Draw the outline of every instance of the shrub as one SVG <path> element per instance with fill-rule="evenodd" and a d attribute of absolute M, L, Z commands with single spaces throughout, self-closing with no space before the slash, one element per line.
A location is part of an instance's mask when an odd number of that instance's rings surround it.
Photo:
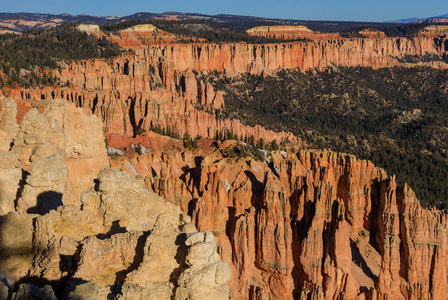
<path fill-rule="evenodd" d="M 140 156 L 143 154 L 142 149 L 142 147 L 140 143 L 138 143 L 138 144 L 135 148 L 135 152 Z"/>
<path fill-rule="evenodd" d="M 136 136 L 137 135 L 143 135 L 146 131 L 144 128 L 140 127 L 135 131 Z"/>

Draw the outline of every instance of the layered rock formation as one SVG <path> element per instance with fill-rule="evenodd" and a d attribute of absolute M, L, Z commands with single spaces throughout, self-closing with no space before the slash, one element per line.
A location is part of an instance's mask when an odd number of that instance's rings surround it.
<path fill-rule="evenodd" d="M 165 44 L 175 43 L 180 42 L 205 42 L 206 40 L 194 37 L 186 36 L 175 34 L 161 30 L 155 26 L 151 24 L 139 24 L 126 29 L 121 30 L 116 33 L 112 33 L 110 37 L 115 42 L 121 47 L 133 47 L 140 47 L 144 45 Z"/>
<path fill-rule="evenodd" d="M 169 64 L 171 70 L 182 71 L 189 69 L 199 71 L 213 71 L 224 72 L 228 75 L 232 76 L 243 73 L 261 74 L 263 72 L 270 72 L 282 69 L 290 69 L 297 68 L 304 70 L 316 68 L 320 69 L 330 66 L 366 66 L 377 68 L 394 66 L 399 64 L 397 59 L 406 55 L 442 54 L 447 51 L 445 38 L 431 38 L 422 37 L 413 39 L 403 38 L 364 39 L 360 38 L 304 42 L 299 42 L 268 44 L 177 44 L 166 46 L 156 46 L 140 48 L 138 54 L 153 58 L 155 63 L 161 59 Z"/>
<path fill-rule="evenodd" d="M 448 25 L 432 25 L 424 27 L 422 30 L 419 31 L 419 36 L 429 37 L 431 38 L 435 38 L 443 36 L 447 36 L 445 35 L 448 34 Z"/>
<path fill-rule="evenodd" d="M 131 55 L 113 59 L 113 63 L 100 60 L 90 60 L 79 62 L 74 62 L 64 68 L 61 73 L 63 78 L 71 82 L 72 87 L 35 89 L 31 90 L 16 90 L 8 91 L 8 95 L 18 100 L 21 105 L 35 107 L 42 110 L 51 99 L 58 98 L 66 99 L 103 118 L 105 135 L 133 136 L 138 128 L 148 129 L 152 126 L 158 126 L 162 128 L 170 128 L 181 137 L 187 132 L 192 136 L 213 137 L 217 131 L 231 130 L 240 136 L 249 136 L 253 135 L 256 139 L 263 138 L 267 141 L 287 139 L 294 141 L 299 141 L 291 133 L 270 131 L 259 126 L 251 127 L 243 125 L 238 119 L 218 119 L 213 112 L 222 108 L 224 102 L 222 93 L 214 89 L 212 85 L 197 78 L 191 70 L 177 71 L 171 63 L 165 63 L 159 67 L 155 67 L 151 58 Z"/>
<path fill-rule="evenodd" d="M 114 169 L 101 169 L 109 165 L 101 129 L 101 122 L 96 116 L 83 114 L 83 110 L 65 101 L 55 101 L 41 114 L 33 109 L 26 114 L 9 151 L 0 151 L 0 204 L 2 209 L 0 217 L 0 268 L 3 280 L 11 286 L 11 299 L 30 299 L 34 297 L 41 299 L 203 299 L 204 295 L 219 299 L 228 299 L 229 289 L 227 285 L 230 273 L 227 263 L 221 261 L 217 253 L 217 239 L 209 232 L 198 232 L 188 216 L 181 213 L 178 208 L 146 189 L 144 181 Z M 9 118 L 16 109 L 13 102 L 4 99 L 6 109 L 0 113 L 2 120 Z M 0 291 L 2 299 L 8 296 L 8 289 L 2 284 Z M 84 192 L 79 195 L 76 191 L 82 188 Z"/>
<path fill-rule="evenodd" d="M 305 26 L 299 25 L 279 25 L 275 26 L 264 26 L 254 27 L 247 30 L 247 33 L 251 36 L 259 36 L 269 38 L 284 40 L 304 39 L 317 40 L 323 40 L 340 39 L 342 38 L 339 33 L 323 33 L 314 31 L 310 29 Z"/>
<path fill-rule="evenodd" d="M 39 29 L 45 29 L 53 27 L 62 24 L 63 20 L 56 18 L 49 20 L 29 20 L 20 18 L 15 20 L 13 16 L 11 19 L 4 19 L 0 21 L 0 27 L 3 27 L 0 31 L 1 34 L 11 33 L 20 34 L 24 29 L 27 30 L 34 28 Z"/>
<path fill-rule="evenodd" d="M 386 38 L 386 34 L 384 32 L 377 30 L 369 28 L 365 29 L 358 32 L 363 36 L 367 38 Z"/>
<path fill-rule="evenodd" d="M 64 98 L 102 117 L 106 135 L 133 136 L 139 127 L 146 129 L 157 126 L 173 129 L 180 137 L 187 132 L 193 136 L 213 137 L 217 131 L 231 130 L 239 135 L 271 140 L 294 139 L 293 135 L 283 132 L 277 133 L 267 131 L 260 127 L 249 127 L 236 120 L 220 119 L 213 114 L 225 105 L 222 93 L 200 78 L 202 73 L 223 72 L 228 76 L 236 76 L 243 73 L 268 74 L 278 70 L 298 68 L 302 70 L 335 66 L 367 66 L 375 68 L 396 66 L 402 64 L 399 59 L 407 55 L 420 55 L 429 54 L 442 56 L 447 50 L 447 42 L 445 37 L 421 35 L 412 39 L 404 38 L 384 38 L 378 33 L 366 32 L 373 38 L 338 39 L 269 44 L 253 44 L 235 43 L 225 44 L 199 43 L 174 43 L 158 45 L 154 40 L 158 40 L 161 31 L 150 25 L 139 25 L 112 37 L 134 52 L 109 60 L 87 60 L 61 64 L 61 72 L 55 75 L 60 76 L 62 82 L 69 82 L 71 87 L 22 90 L 5 90 L 6 94 L 12 97 L 21 105 L 43 109 L 52 98 Z M 443 62 L 438 62 L 432 67 L 447 67 Z M 126 44 L 128 39 L 134 40 L 134 44 Z"/>
<path fill-rule="evenodd" d="M 17 110 L 17 106 L 13 100 L 9 98 L 6 99 L 1 102 L 1 109 L 2 113 L 0 116 L 0 151 L 7 151 L 11 148 L 12 140 L 16 137 L 19 127 L 16 121 Z"/>
<path fill-rule="evenodd" d="M 104 37 L 105 35 L 100 29 L 99 25 L 91 24 L 80 24 L 75 27 L 80 31 L 85 32 L 90 35 L 93 35 L 98 38 Z"/>
<path fill-rule="evenodd" d="M 3 216 L 0 231 L 2 260 L 0 266 L 10 281 L 34 279 L 31 283 L 50 283 L 58 290 L 61 284 L 69 285 L 65 294 L 76 299 L 102 299 L 111 295 L 122 299 L 141 298 L 193 298 L 211 291 L 219 298 L 226 298 L 228 270 L 215 251 L 229 264 L 232 271 L 230 295 L 236 299 L 323 299 L 400 299 L 404 298 L 443 299 L 446 288 L 446 252 L 447 218 L 445 213 L 422 209 L 410 188 L 396 186 L 395 179 L 366 161 L 357 160 L 352 156 L 324 151 L 303 151 L 296 154 L 276 152 L 269 163 L 257 161 L 253 157 L 225 158 L 222 153 L 233 143 L 215 144 L 204 138 L 198 150 L 182 152 L 181 142 L 167 139 L 167 148 L 157 151 L 151 140 L 145 146 L 146 155 L 122 156 L 113 163 L 114 167 L 133 174 L 145 176 L 145 182 L 109 168 L 97 175 L 105 156 L 99 135 L 83 137 L 101 124 L 95 117 L 80 116 L 82 111 L 60 102 L 51 105 L 42 116 L 34 109 L 24 117 L 20 129 L 11 122 L 15 109 L 12 101 L 4 101 L 5 112 L 0 119 L 0 144 L 5 152 L 0 153 L 0 197 Z M 271 132 L 259 127 L 248 127 L 235 120 L 218 120 L 214 114 L 223 104 L 223 95 L 200 78 L 200 72 L 225 72 L 229 77 L 244 73 L 263 74 L 289 68 L 307 69 L 334 66 L 371 66 L 376 68 L 400 65 L 399 59 L 405 55 L 446 54 L 448 43 L 444 37 L 384 38 L 374 38 L 253 45 L 243 44 L 184 44 L 132 46 L 135 53 L 108 60 L 88 60 L 63 64 L 60 74 L 72 87 L 8 91 L 20 104 L 43 111 L 54 98 L 64 98 L 103 120 L 103 126 L 110 141 L 133 136 L 139 128 L 147 129 L 153 126 L 169 127 L 182 136 L 187 131 L 193 136 L 212 137 L 216 131 L 233 130 L 237 135 L 263 137 L 266 141 L 293 138 L 292 134 Z M 163 196 L 191 217 L 186 216 L 144 188 Z M 28 285 L 17 291 L 18 295 L 32 293 L 34 288 Z M 208 233 L 197 233 L 193 223 L 198 229 L 212 231 L 218 238 L 218 242 Z M 43 288 L 41 295 L 51 295 L 51 290 Z M 164 268 L 160 268 L 154 261 L 163 261 Z M 98 148 L 90 148 L 91 139 Z M 101 266 L 92 272 L 91 265 Z M 88 169 L 94 160 L 94 170 Z"/>
<path fill-rule="evenodd" d="M 302 151 L 298 153 L 274 152 L 270 154 L 270 162 L 260 162 L 249 156 L 224 158 L 225 149 L 236 146 L 230 141 L 221 144 L 219 150 L 210 142 L 201 139 L 198 150 L 180 152 L 171 150 L 171 145 L 167 143 L 165 149 L 159 147 L 164 143 L 157 139 L 149 145 L 147 155 L 121 156 L 114 159 L 113 166 L 132 173 L 136 171 L 146 177 L 146 186 L 178 206 L 189 215 L 199 229 L 212 231 L 219 239 L 219 252 L 222 258 L 230 264 L 232 272 L 230 284 L 232 299 L 373 299 L 443 299 L 448 282 L 446 260 L 448 219 L 445 212 L 423 209 L 409 187 L 397 187 L 394 177 L 388 177 L 384 170 L 375 167 L 372 163 L 344 154 L 338 154 L 327 151 Z"/>

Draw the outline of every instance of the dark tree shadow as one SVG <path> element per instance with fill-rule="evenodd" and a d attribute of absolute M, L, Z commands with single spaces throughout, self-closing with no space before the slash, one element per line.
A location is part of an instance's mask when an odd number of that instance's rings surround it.
<path fill-rule="evenodd" d="M 110 229 L 105 233 L 101 233 L 96 235 L 96 238 L 103 240 L 110 238 L 112 235 L 120 233 L 126 233 L 127 231 L 126 227 L 121 227 L 119 223 L 120 223 L 120 220 L 115 220 L 117 221 L 113 221 L 113 222 Z"/>
<path fill-rule="evenodd" d="M 188 248 L 185 244 L 185 242 L 187 238 L 187 234 L 186 233 L 182 233 L 177 236 L 175 244 L 178 246 L 175 258 L 177 263 L 179 264 L 179 267 L 175 268 L 170 275 L 170 281 L 174 286 L 176 290 L 178 286 L 178 279 L 181 272 L 185 270 L 187 266 L 185 262 L 187 253 L 188 252 Z"/>
<path fill-rule="evenodd" d="M 26 184 L 26 178 L 29 174 L 30 173 L 22 169 L 22 177 L 19 183 L 19 187 L 16 194 L 16 198 L 15 205 L 17 205 L 17 199 L 21 198 L 22 196 L 23 190 Z"/>
<path fill-rule="evenodd" d="M 193 213 L 196 208 L 197 203 L 198 199 L 196 198 L 194 198 L 190 200 L 188 204 L 188 210 L 187 215 L 190 215 L 188 216 L 193 217 Z"/>
<path fill-rule="evenodd" d="M 204 158 L 201 156 L 196 156 L 194 159 L 195 165 L 196 166 L 192 168 L 188 165 L 183 166 L 181 169 L 183 173 L 179 178 L 180 179 L 187 185 L 189 191 L 192 195 L 194 194 L 194 190 L 196 190 L 200 198 L 201 196 L 202 198 L 203 192 L 200 188 L 201 170 L 201 164 Z"/>
<path fill-rule="evenodd" d="M 63 205 L 62 198 L 63 194 L 58 192 L 52 191 L 47 191 L 42 193 L 37 196 L 37 205 L 28 209 L 26 213 L 34 214 L 38 214 L 43 215 L 47 214 L 50 210 L 56 210 L 58 207 Z"/>
<path fill-rule="evenodd" d="M 116 273 L 115 285 L 119 285 L 121 286 L 124 282 L 126 278 L 127 275 L 138 268 L 141 264 L 143 262 L 145 246 L 148 235 L 149 237 L 149 232 L 145 232 L 143 235 L 138 238 L 137 243 L 135 250 L 135 253 L 134 258 L 132 263 L 127 269 L 120 271 Z"/>

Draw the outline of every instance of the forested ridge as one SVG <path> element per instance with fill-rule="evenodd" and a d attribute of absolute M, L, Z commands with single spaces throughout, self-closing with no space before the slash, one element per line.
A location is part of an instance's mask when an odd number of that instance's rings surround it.
<path fill-rule="evenodd" d="M 373 161 L 377 166 L 385 168 L 390 175 L 396 174 L 399 184 L 406 182 L 413 188 L 423 205 L 441 208 L 448 208 L 448 81 L 448 71 L 428 68 L 391 68 L 375 70 L 361 67 L 351 68 L 340 67 L 321 71 L 309 71 L 304 73 L 298 70 L 282 71 L 273 76 L 265 77 L 247 74 L 231 79 L 217 73 L 203 77 L 225 92 L 225 109 L 218 114 L 222 117 L 238 118 L 250 125 L 261 124 L 270 129 L 292 131 L 306 141 L 312 147 L 325 148 L 354 154 L 360 158 Z"/>
<path fill-rule="evenodd" d="M 268 43 L 278 43 L 290 41 L 303 41 L 307 39 L 300 39 L 286 40 L 262 37 L 260 36 L 250 36 L 245 30 L 253 26 L 227 26 L 207 20 L 188 19 L 175 21 L 171 20 L 143 19 L 132 19 L 103 25 L 99 28 L 106 32 L 116 32 L 136 25 L 145 24 L 151 24 L 162 30 L 181 35 L 205 39 L 210 42 L 244 42 L 253 44 Z M 367 29 L 378 29 L 383 30 L 387 37 L 404 37 L 411 38 L 418 34 L 423 29 L 428 26 L 447 25 L 438 23 L 406 24 L 383 24 L 381 28 L 368 23 L 360 25 L 354 22 L 352 26 L 347 28 L 343 27 L 332 32 L 340 33 L 343 38 L 364 38 L 360 31 Z M 280 24 L 273 22 L 267 22 L 265 25 L 275 26 Z M 314 30 L 322 29 L 318 26 L 317 28 L 309 27 Z M 292 25 L 286 22 L 285 24 Z"/>
<path fill-rule="evenodd" d="M 70 60 L 92 58 L 109 58 L 120 54 L 121 52 L 117 44 L 113 43 L 106 38 L 98 38 L 76 29 L 76 24 L 63 24 L 52 28 L 44 30 L 36 29 L 30 30 L 20 35 L 16 34 L 6 34 L 0 35 L 0 69 L 7 77 L 0 80 L 0 86 L 18 84 L 24 87 L 43 84 L 53 84 L 58 83 L 59 79 L 54 77 L 48 69 L 58 69 L 58 60 Z"/>
<path fill-rule="evenodd" d="M 106 32 L 116 32 L 136 25 L 145 24 L 151 24 L 162 30 L 180 35 L 204 39 L 210 42 L 219 43 L 244 42 L 252 44 L 271 43 L 280 43 L 288 40 L 282 40 L 257 36 L 251 36 L 247 33 L 245 28 L 239 27 L 224 26 L 205 21 L 195 20 L 183 20 L 179 21 L 163 20 L 129 20 L 116 23 L 104 25 L 99 28 Z M 306 39 L 297 38 L 289 41 L 305 41 Z"/>

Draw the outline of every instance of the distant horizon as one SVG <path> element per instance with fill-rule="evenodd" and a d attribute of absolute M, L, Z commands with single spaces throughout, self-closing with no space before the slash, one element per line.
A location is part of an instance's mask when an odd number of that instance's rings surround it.
<path fill-rule="evenodd" d="M 20 11 L 0 11 L 0 14 L 4 13 L 7 14 L 42 14 L 60 16 L 64 15 L 75 16 L 86 16 L 104 18 L 112 17 L 121 18 L 141 13 L 158 14 L 167 14 L 171 13 L 186 14 L 197 14 L 210 16 L 227 15 L 246 17 L 251 17 L 282 20 L 313 21 L 329 22 L 333 21 L 338 22 L 357 22 L 384 23 L 401 21 L 408 20 L 416 20 L 441 17 L 448 18 L 448 14 L 444 14 L 435 16 L 427 17 L 412 17 L 399 19 L 378 21 L 364 20 L 347 20 L 343 19 L 339 20 L 331 19 L 315 19 L 293 18 L 289 18 L 271 17 L 261 16 L 242 14 L 220 13 L 215 14 L 211 14 L 196 12 L 167 11 L 162 12 L 142 11 L 137 11 L 129 14 L 119 15 L 103 15 L 83 13 L 77 14 L 65 12 L 60 13 L 42 12 Z"/>
<path fill-rule="evenodd" d="M 323 19 L 312 19 L 294 18 L 290 18 L 270 17 L 253 15 L 241 14 L 220 13 L 212 14 L 193 12 L 169 11 L 158 12 L 146 11 L 137 11 L 129 14 L 119 15 L 103 15 L 83 13 L 77 14 L 65 12 L 61 13 L 40 12 L 22 11 L 10 12 L 0 11 L 0 14 L 4 13 L 7 14 L 42 14 L 58 16 L 66 15 L 73 16 L 86 16 L 106 18 L 109 17 L 115 17 L 120 18 L 137 14 L 141 13 L 144 14 L 146 13 L 151 14 L 168 14 L 172 13 L 185 14 L 196 14 L 210 16 L 227 15 L 245 17 L 251 17 L 271 19 L 285 20 L 314 21 L 336 21 L 341 22 L 345 21 L 350 22 L 374 22 L 372 23 L 381 22 L 388 22 L 386 21 L 376 21 L 354 20 L 345 20 Z M 410 17 L 408 18 L 393 20 L 394 21 L 409 19 L 423 19 L 428 17 Z"/>
<path fill-rule="evenodd" d="M 126 16 L 141 12 L 156 13 L 173 12 L 212 15 L 224 14 L 242 16 L 249 16 L 274 19 L 285 19 L 319 21 L 385 22 L 416 18 L 420 19 L 440 16 L 448 13 L 448 2 L 440 0 L 427 0 L 423 8 L 420 0 L 379 0 L 374 3 L 361 2 L 353 0 L 345 0 L 336 2 L 331 0 L 312 1 L 296 0 L 280 0 L 275 3 L 269 0 L 229 0 L 225 1 L 207 0 L 191 0 L 187 2 L 179 0 L 166 1 L 156 0 L 129 0 L 125 3 L 118 0 L 99 0 L 95 1 L 85 0 L 20 0 L 4 3 L 1 8 L 3 13 L 31 13 L 61 15 L 61 14 L 97 16 L 101 17 Z"/>

